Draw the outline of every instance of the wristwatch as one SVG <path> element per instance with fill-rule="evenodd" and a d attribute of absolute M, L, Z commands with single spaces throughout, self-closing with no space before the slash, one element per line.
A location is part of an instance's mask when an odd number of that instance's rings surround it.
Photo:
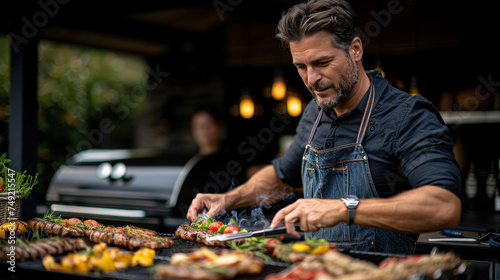
<path fill-rule="evenodd" d="M 357 196 L 351 195 L 349 195 L 341 199 L 344 203 L 346 206 L 348 210 L 347 215 L 347 221 L 348 225 L 352 225 L 353 223 L 356 209 L 359 203 L 359 200 Z"/>

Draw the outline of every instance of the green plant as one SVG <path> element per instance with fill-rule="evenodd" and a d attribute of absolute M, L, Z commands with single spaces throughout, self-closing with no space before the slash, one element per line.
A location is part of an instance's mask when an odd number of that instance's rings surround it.
<path fill-rule="evenodd" d="M 27 198 L 30 194 L 33 188 L 38 182 L 38 174 L 33 176 L 26 174 L 26 171 L 22 172 L 18 172 L 11 169 L 6 166 L 11 160 L 6 158 L 5 152 L 0 158 L 0 192 L 11 192 L 18 191 L 22 192 L 22 198 Z"/>

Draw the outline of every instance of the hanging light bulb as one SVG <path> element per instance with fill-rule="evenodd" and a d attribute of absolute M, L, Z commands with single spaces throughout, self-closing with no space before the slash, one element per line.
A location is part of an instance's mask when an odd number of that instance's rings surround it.
<path fill-rule="evenodd" d="M 255 105 L 253 101 L 253 100 L 249 94 L 245 94 L 241 97 L 240 102 L 239 108 L 240 110 L 240 115 L 244 118 L 249 119 L 253 117 L 255 112 Z"/>
<path fill-rule="evenodd" d="M 288 93 L 286 100 L 286 106 L 288 114 L 295 117 L 300 115 L 302 112 L 302 101 L 294 92 Z"/>
<path fill-rule="evenodd" d="M 271 96 L 276 100 L 282 100 L 284 99 L 286 94 L 286 89 L 287 91 L 285 80 L 283 76 L 283 72 L 281 68 L 280 67 L 276 67 L 274 73 L 274 78 L 271 90 Z"/>
<path fill-rule="evenodd" d="M 418 90 L 417 83 L 417 79 L 415 75 L 413 75 L 411 79 L 409 91 L 410 96 L 411 95 L 420 95 L 419 88 Z"/>
<path fill-rule="evenodd" d="M 281 76 L 276 76 L 274 79 L 274 80 L 271 91 L 272 95 L 272 97 L 276 100 L 280 100 L 284 99 L 286 92 L 286 85 L 283 77 Z"/>

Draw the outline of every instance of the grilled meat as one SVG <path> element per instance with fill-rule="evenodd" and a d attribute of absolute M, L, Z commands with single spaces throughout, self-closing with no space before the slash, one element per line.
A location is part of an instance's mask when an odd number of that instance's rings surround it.
<path fill-rule="evenodd" d="M 27 226 L 34 231 L 39 229 L 52 235 L 67 236 L 87 236 L 91 241 L 96 243 L 103 242 L 107 244 L 112 244 L 128 248 L 131 250 L 136 250 L 145 247 L 153 249 L 158 249 L 169 248 L 173 246 L 174 242 L 167 237 L 160 237 L 157 232 L 153 230 L 136 227 L 131 225 L 127 226 L 128 230 L 127 234 L 122 231 L 105 231 L 94 228 L 85 228 L 77 226 L 66 226 L 58 223 L 46 221 L 30 220 Z M 34 251 L 39 249 L 35 246 Z"/>
<path fill-rule="evenodd" d="M 91 241 L 96 243 L 103 242 L 109 244 L 113 244 L 119 246 L 125 247 L 131 250 L 136 250 L 140 248 L 160 249 L 173 247 L 174 243 L 172 240 L 167 237 L 155 236 L 130 236 L 124 233 L 118 232 L 91 230 L 88 236 Z"/>
<path fill-rule="evenodd" d="M 183 239 L 202 243 L 207 246 L 227 247 L 227 243 L 224 241 L 220 241 L 216 240 L 208 241 L 207 239 L 210 237 L 217 235 L 218 234 L 209 230 L 203 229 L 198 229 L 192 228 L 188 223 L 184 223 L 176 230 L 175 235 L 176 236 Z"/>
<path fill-rule="evenodd" d="M 15 247 L 15 252 L 16 260 L 24 260 L 40 258 L 44 256 L 49 254 L 54 255 L 62 254 L 66 252 L 70 252 L 82 250 L 90 248 L 87 244 L 84 239 L 78 238 L 52 238 L 48 239 L 43 239 L 35 242 L 31 242 L 25 241 L 21 243 L 21 242 L 15 246 L 7 245 L 0 248 L 0 260 L 9 260 L 10 257 L 8 255 L 11 251 L 11 247 Z"/>
<path fill-rule="evenodd" d="M 72 236 L 79 237 L 85 235 L 85 230 L 81 228 L 72 226 L 65 226 L 55 222 L 45 221 L 29 220 L 28 226 L 31 230 L 35 231 L 39 229 L 48 233 L 52 235 L 65 236 Z"/>
<path fill-rule="evenodd" d="M 155 278 L 170 278 L 193 279 L 202 280 L 207 279 L 231 279 L 238 275 L 255 275 L 261 273 L 264 266 L 263 261 L 255 256 L 250 252 L 239 251 L 224 249 L 210 249 L 207 247 L 202 247 L 189 253 L 177 253 L 173 254 L 168 265 L 157 265 L 155 273 Z"/>
<path fill-rule="evenodd" d="M 149 229 L 143 228 L 131 225 L 127 225 L 127 229 L 128 228 L 132 230 L 144 232 L 150 234 L 152 236 L 158 236 L 158 233 L 155 231 L 151 229 Z"/>

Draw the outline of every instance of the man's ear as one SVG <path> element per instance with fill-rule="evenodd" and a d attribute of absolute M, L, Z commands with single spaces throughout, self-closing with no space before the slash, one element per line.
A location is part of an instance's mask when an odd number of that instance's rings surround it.
<path fill-rule="evenodd" d="M 355 37 L 352 41 L 350 46 L 349 49 L 349 53 L 352 60 L 356 62 L 361 61 L 363 56 L 363 48 L 361 39 L 359 37 Z"/>

